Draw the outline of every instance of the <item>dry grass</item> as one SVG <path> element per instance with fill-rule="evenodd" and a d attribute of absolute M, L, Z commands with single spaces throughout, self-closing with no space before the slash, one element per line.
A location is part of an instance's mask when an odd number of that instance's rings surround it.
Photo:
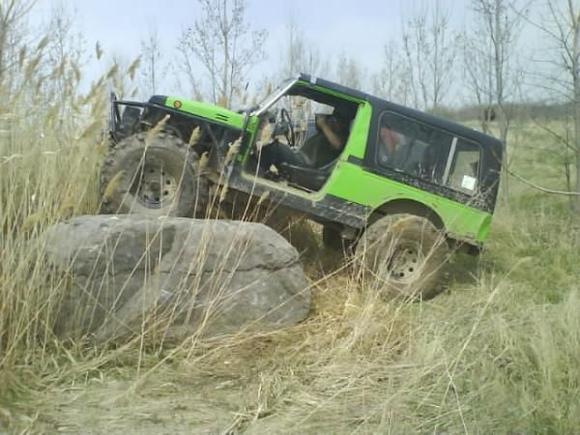
<path fill-rule="evenodd" d="M 38 254 L 38 237 L 51 225 L 70 216 L 95 213 L 99 206 L 96 182 L 103 146 L 93 139 L 105 120 L 104 81 L 87 96 L 70 97 L 71 118 L 58 119 L 31 85 L 18 90 L 0 115 L 0 426 L 12 431 L 121 433 L 198 432 L 300 433 L 519 432 L 572 433 L 580 427 L 578 401 L 580 342 L 579 234 L 577 224 L 568 218 L 565 200 L 542 196 L 518 187 L 512 189 L 511 207 L 498 212 L 490 245 L 480 262 L 459 258 L 453 265 L 466 272 L 457 274 L 447 293 L 430 302 L 412 304 L 385 301 L 377 292 L 361 287 L 355 271 L 319 246 L 316 227 L 302 222 L 290 233 L 299 248 L 314 291 L 314 308 L 309 320 L 293 328 L 262 334 L 243 333 L 211 341 L 193 337 L 169 345 L 146 341 L 148 330 L 120 345 L 98 346 L 85 341 L 61 342 L 51 330 L 53 307 L 67 289 L 65 278 L 51 274 Z M 514 165 L 531 175 L 544 151 L 542 133 L 531 127 L 514 149 Z M 544 180 L 558 187 L 562 181 L 557 165 L 543 159 Z M 22 68 L 31 84 L 40 79 L 39 62 L 34 58 Z M 29 104 L 15 104 L 22 98 Z"/>

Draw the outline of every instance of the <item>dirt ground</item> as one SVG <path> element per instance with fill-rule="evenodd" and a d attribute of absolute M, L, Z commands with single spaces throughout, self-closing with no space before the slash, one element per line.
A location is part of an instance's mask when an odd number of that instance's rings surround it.
<path fill-rule="evenodd" d="M 44 432 L 107 434 L 124 433 L 155 434 L 200 433 L 212 434 L 227 433 L 236 429 L 241 420 L 240 412 L 243 408 L 244 398 L 239 386 L 230 380 L 212 380 L 204 384 L 192 382 L 177 382 L 157 376 L 142 386 L 136 386 L 134 381 L 113 379 L 93 380 L 86 385 L 47 392 L 48 397 L 35 429 Z"/>

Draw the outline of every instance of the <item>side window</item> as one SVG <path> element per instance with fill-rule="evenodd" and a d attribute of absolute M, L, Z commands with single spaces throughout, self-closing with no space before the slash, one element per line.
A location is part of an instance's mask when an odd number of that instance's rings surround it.
<path fill-rule="evenodd" d="M 381 117 L 377 141 L 377 163 L 381 166 L 402 171 L 406 170 L 407 152 L 417 136 L 417 125 L 405 118 L 401 117 L 389 112 L 384 112 Z"/>
<path fill-rule="evenodd" d="M 481 150 L 478 144 L 460 138 L 455 141 L 454 154 L 450 157 L 447 181 L 447 186 L 455 190 L 471 195 L 475 193 L 478 189 L 479 172 L 481 155 Z"/>
<path fill-rule="evenodd" d="M 447 133 L 416 121 L 396 114 L 392 112 L 383 112 L 379 122 L 376 152 L 377 165 L 387 168 L 406 173 L 433 183 L 442 184 L 449 153 L 453 137 Z"/>
<path fill-rule="evenodd" d="M 380 116 L 376 150 L 376 161 L 379 166 L 408 174 L 423 180 L 448 187 L 454 190 L 470 195 L 476 194 L 479 189 L 481 149 L 478 144 L 452 135 L 447 132 L 392 112 L 383 112 Z"/>

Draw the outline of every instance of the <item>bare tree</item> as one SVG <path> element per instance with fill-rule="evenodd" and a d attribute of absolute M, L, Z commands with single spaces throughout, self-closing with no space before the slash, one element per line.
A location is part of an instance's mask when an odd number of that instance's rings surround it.
<path fill-rule="evenodd" d="M 159 39 L 158 33 L 156 28 L 151 28 L 146 39 L 141 41 L 141 75 L 144 83 L 145 93 L 149 95 L 155 94 L 158 88 L 159 76 L 164 69 L 162 62 L 161 45 Z"/>
<path fill-rule="evenodd" d="M 397 62 L 398 58 L 396 44 L 392 41 L 391 41 L 385 45 L 384 50 L 383 65 L 377 74 L 373 74 L 372 80 L 373 93 L 381 96 L 391 101 L 395 100 L 395 86 L 398 70 L 399 70 Z"/>
<path fill-rule="evenodd" d="M 343 53 L 338 57 L 336 68 L 336 76 L 339 83 L 353 88 L 360 89 L 364 82 L 364 73 L 363 71 L 357 62 L 353 57 L 348 57 Z"/>
<path fill-rule="evenodd" d="M 178 44 L 178 49 L 180 52 L 182 57 L 182 61 L 177 63 L 177 68 L 185 75 L 184 79 L 186 79 L 189 86 L 191 95 L 196 99 L 200 100 L 204 98 L 201 91 L 201 81 L 199 76 L 195 54 L 189 45 L 189 42 L 182 36 Z M 211 91 L 213 102 L 216 98 L 216 93 L 214 85 L 215 81 L 211 79 L 212 86 Z"/>
<path fill-rule="evenodd" d="M 263 45 L 266 35 L 265 30 L 251 31 L 245 17 L 246 7 L 244 0 L 198 0 L 202 10 L 201 16 L 197 19 L 192 27 L 184 31 L 180 39 L 178 47 L 185 58 L 185 64 L 193 81 L 193 88 L 198 87 L 198 82 L 193 73 L 195 60 L 206 70 L 209 81 L 209 93 L 212 100 L 217 103 L 227 106 L 231 106 L 234 95 L 243 89 L 248 71 L 264 57 Z"/>
<path fill-rule="evenodd" d="M 141 57 L 130 59 L 125 54 L 114 52 L 107 57 L 103 57 L 103 62 L 105 62 L 106 71 L 97 81 L 92 84 L 91 89 L 88 95 L 92 95 L 96 92 L 106 88 L 108 92 L 113 91 L 119 99 L 134 98 L 138 95 L 138 85 L 137 81 L 141 63 Z"/>
<path fill-rule="evenodd" d="M 0 2 L 0 86 L 5 85 L 10 86 L 7 82 L 11 80 L 12 70 L 19 61 L 19 51 L 23 49 L 24 45 L 24 33 L 22 30 L 22 24 L 26 16 L 34 5 L 35 0 L 4 0 Z"/>
<path fill-rule="evenodd" d="M 499 129 L 499 137 L 506 146 L 503 166 L 502 189 L 504 202 L 509 196 L 509 185 L 508 180 L 510 161 L 507 142 L 512 114 L 508 111 L 507 102 L 517 93 L 522 81 L 522 71 L 518 66 L 520 51 L 517 43 L 523 22 L 528 13 L 527 4 L 520 2 L 525 0 L 472 0 L 472 8 L 475 15 L 474 27 L 466 31 L 464 38 L 464 61 L 467 79 L 480 107 L 484 108 L 480 121 L 484 132 L 491 133 L 489 122 L 496 119 Z"/>
<path fill-rule="evenodd" d="M 449 21 L 449 12 L 441 8 L 440 2 L 435 2 L 432 8 L 419 11 L 406 23 L 402 37 L 404 56 L 406 63 L 406 74 L 411 80 L 413 84 L 411 89 L 415 106 L 427 109 L 436 110 L 441 104 L 451 88 L 454 62 L 457 49 L 457 37 L 450 28 Z"/>
<path fill-rule="evenodd" d="M 282 73 L 283 77 L 289 77 L 301 72 L 304 58 L 305 47 L 306 43 L 303 35 L 292 16 L 286 26 L 287 34 L 287 44 L 284 53 L 283 66 Z"/>
<path fill-rule="evenodd" d="M 313 43 L 305 38 L 302 30 L 292 16 L 286 26 L 286 43 L 283 52 L 281 74 L 282 78 L 290 77 L 300 73 L 306 73 L 314 75 L 319 74 L 322 66 L 320 53 Z"/>
<path fill-rule="evenodd" d="M 482 130 L 486 133 L 490 133 L 490 121 L 492 120 L 494 111 L 493 107 L 494 103 L 493 80 L 492 53 L 491 43 L 489 39 L 484 38 L 481 34 L 477 33 L 476 35 L 466 36 L 463 42 L 464 71 L 466 75 L 466 80 L 477 103 L 478 107 L 482 108 L 478 118 L 480 122 Z"/>
<path fill-rule="evenodd" d="M 384 48 L 384 52 L 383 65 L 379 72 L 373 75 L 372 80 L 373 92 L 391 101 L 406 105 L 413 104 L 412 99 L 412 82 L 407 72 L 407 64 L 404 55 L 394 41 L 389 41 Z"/>
<path fill-rule="evenodd" d="M 571 196 L 571 204 L 576 216 L 580 216 L 580 77 L 580 7 L 572 0 L 568 0 L 564 3 L 560 1 L 545 0 L 545 8 L 542 12 L 541 20 L 533 24 L 541 30 L 552 43 L 549 52 L 548 58 L 537 60 L 544 65 L 549 65 L 548 70 L 536 74 L 541 86 L 556 100 L 570 102 L 573 133 L 563 135 L 544 126 L 560 144 L 564 146 L 566 154 L 572 153 L 575 169 L 575 179 L 574 188 L 576 195 Z M 565 168 L 568 183 L 571 187 L 571 175 L 567 164 Z"/>
<path fill-rule="evenodd" d="M 422 53 L 428 50 L 426 40 L 426 20 L 425 15 L 420 15 L 410 20 L 412 21 L 406 25 L 411 27 L 411 30 L 405 29 L 402 34 L 404 51 L 406 62 L 406 73 L 413 84 L 412 89 L 413 105 L 416 107 L 426 107 L 427 102 L 425 101 L 427 88 L 426 77 L 425 64 L 422 57 Z"/>
<path fill-rule="evenodd" d="M 45 97 L 50 102 L 59 101 L 59 112 L 61 119 L 65 117 L 66 111 L 71 109 L 64 103 L 78 90 L 77 86 L 81 80 L 80 73 L 84 50 L 84 41 L 79 33 L 75 32 L 74 21 L 74 13 L 67 9 L 64 3 L 53 5 L 49 22 L 44 33 L 51 36 L 44 51 L 45 67 L 48 73 L 49 80 L 45 81 L 44 87 Z"/>
<path fill-rule="evenodd" d="M 527 5 L 520 4 L 519 0 L 472 0 L 472 5 L 476 20 L 475 27 L 466 32 L 465 39 L 465 65 L 468 81 L 480 105 L 487 108 L 485 116 L 481 117 L 482 129 L 486 132 L 490 132 L 489 123 L 491 117 L 495 117 L 498 122 L 500 139 L 506 144 L 510 121 L 510 115 L 507 111 L 506 102 L 516 91 L 521 81 L 521 71 L 516 66 L 518 62 L 518 54 L 517 37 L 521 29 L 521 24 L 527 13 Z"/>
<path fill-rule="evenodd" d="M 576 192 L 580 193 L 580 10 L 574 10 L 574 6 L 571 0 L 568 3 L 573 25 L 574 41 L 574 46 L 573 55 L 574 61 L 572 67 L 573 75 L 574 97 L 574 117 L 575 133 L 574 144 L 575 152 L 576 174 Z M 573 203 L 573 207 L 578 217 L 580 214 L 580 197 L 577 196 Z"/>

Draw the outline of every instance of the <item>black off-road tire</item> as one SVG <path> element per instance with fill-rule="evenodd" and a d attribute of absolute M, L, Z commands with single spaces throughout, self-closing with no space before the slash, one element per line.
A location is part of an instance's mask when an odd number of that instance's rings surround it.
<path fill-rule="evenodd" d="M 444 234 L 435 227 L 428 219 L 408 214 L 397 214 L 382 217 L 369 226 L 359 241 L 356 249 L 355 258 L 360 266 L 367 285 L 376 286 L 389 298 L 418 299 L 429 299 L 441 292 L 444 288 L 443 278 L 444 274 L 443 267 L 448 261 L 450 250 Z"/>
<path fill-rule="evenodd" d="M 182 139 L 164 132 L 154 135 L 150 133 L 139 133 L 126 138 L 110 149 L 101 169 L 100 185 L 102 201 L 101 212 L 107 214 L 115 214 L 138 213 L 159 216 L 203 217 L 207 206 L 208 192 L 207 182 L 200 174 L 197 155 Z"/>

